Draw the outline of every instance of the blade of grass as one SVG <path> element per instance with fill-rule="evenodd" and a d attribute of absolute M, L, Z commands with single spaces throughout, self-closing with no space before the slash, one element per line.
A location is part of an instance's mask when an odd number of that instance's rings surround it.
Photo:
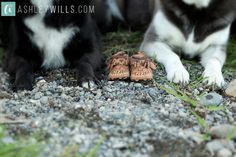
<path fill-rule="evenodd" d="M 224 111 L 227 109 L 223 106 L 211 106 L 207 107 L 208 111 L 213 112 L 220 111 Z"/>
<path fill-rule="evenodd" d="M 195 111 L 191 111 L 191 112 L 194 116 L 198 122 L 201 127 L 205 129 L 209 127 L 208 126 L 205 120 L 198 115 Z"/>
<path fill-rule="evenodd" d="M 170 89 L 162 85 L 157 85 L 159 88 L 167 92 L 167 93 L 172 95 L 176 97 L 177 98 L 178 98 L 183 101 L 189 103 L 193 108 L 194 106 L 194 108 L 198 106 L 198 101 L 193 99 L 183 92 L 182 92 L 179 90 Z"/>
<path fill-rule="evenodd" d="M 91 149 L 86 157 L 94 157 L 99 156 L 97 154 L 101 146 L 105 139 L 105 136 L 102 136 L 99 140 L 97 144 Z"/>

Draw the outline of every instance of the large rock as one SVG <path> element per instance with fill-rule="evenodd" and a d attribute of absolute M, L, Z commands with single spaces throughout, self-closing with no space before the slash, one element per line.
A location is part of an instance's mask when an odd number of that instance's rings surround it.
<path fill-rule="evenodd" d="M 236 79 L 234 80 L 229 84 L 227 89 L 226 90 L 226 94 L 229 96 L 235 97 L 236 99 Z"/>
<path fill-rule="evenodd" d="M 202 105 L 209 106 L 219 106 L 223 101 L 223 97 L 220 95 L 214 92 L 212 93 L 208 93 L 204 95 L 200 98 L 200 102 Z"/>

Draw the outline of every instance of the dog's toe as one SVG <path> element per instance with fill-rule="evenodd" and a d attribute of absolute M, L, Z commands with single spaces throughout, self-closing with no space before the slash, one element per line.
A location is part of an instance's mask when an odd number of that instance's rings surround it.
<path fill-rule="evenodd" d="M 13 86 L 13 91 L 15 92 L 23 90 L 32 90 L 33 88 L 32 82 L 32 78 L 29 76 L 24 76 L 26 77 L 21 77 L 15 80 L 15 82 Z"/>
<path fill-rule="evenodd" d="M 27 83 L 21 84 L 14 84 L 13 89 L 14 92 L 25 90 L 29 90 L 29 91 L 33 89 L 33 87 L 32 83 L 28 82 Z"/>

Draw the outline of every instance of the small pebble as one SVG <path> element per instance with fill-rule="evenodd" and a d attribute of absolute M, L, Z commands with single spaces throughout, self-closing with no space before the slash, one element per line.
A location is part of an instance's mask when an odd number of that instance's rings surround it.
<path fill-rule="evenodd" d="M 144 86 L 140 83 L 136 83 L 135 82 L 134 87 L 139 88 L 143 87 Z"/>
<path fill-rule="evenodd" d="M 236 127 L 232 125 L 226 124 L 221 125 L 215 126 L 210 129 L 210 133 L 213 137 L 218 138 L 228 138 L 226 137 L 230 134 L 232 134 L 232 138 L 236 138 L 236 131 L 233 130 L 236 130 Z"/>
<path fill-rule="evenodd" d="M 208 142 L 206 145 L 206 149 L 210 152 L 213 157 L 214 155 L 215 154 L 221 149 L 224 148 L 224 144 L 221 144 L 223 143 L 219 140 L 215 140 Z"/>
<path fill-rule="evenodd" d="M 40 99 L 42 94 L 38 92 L 36 93 L 34 98 L 37 100 Z"/>
<path fill-rule="evenodd" d="M 49 104 L 48 103 L 49 98 L 45 96 L 41 98 L 40 101 L 43 105 Z"/>

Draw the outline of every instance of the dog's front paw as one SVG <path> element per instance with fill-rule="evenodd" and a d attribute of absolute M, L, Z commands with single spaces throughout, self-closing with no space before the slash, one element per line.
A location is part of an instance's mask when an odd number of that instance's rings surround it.
<path fill-rule="evenodd" d="M 77 79 L 78 85 L 84 88 L 91 89 L 97 88 L 96 87 L 97 79 L 92 70 L 84 71 L 86 70 L 77 69 L 76 75 Z"/>
<path fill-rule="evenodd" d="M 179 65 L 179 66 L 176 65 L 174 66 L 173 67 L 168 69 L 167 72 L 167 79 L 172 82 L 176 83 L 187 84 L 189 83 L 190 77 L 188 72 L 184 67 L 183 65 Z"/>
<path fill-rule="evenodd" d="M 94 88 L 96 87 L 96 83 L 95 83 L 97 79 L 96 80 L 95 76 L 87 74 L 83 74 L 81 75 L 77 75 L 77 81 L 80 86 L 84 88 L 88 88 L 89 89 Z"/>
<path fill-rule="evenodd" d="M 93 81 L 85 81 L 87 82 L 83 82 L 81 86 L 84 88 L 89 89 L 93 89 L 97 88 L 97 86 L 95 82 Z"/>
<path fill-rule="evenodd" d="M 206 79 L 203 81 L 209 85 L 217 85 L 219 87 L 223 87 L 225 84 L 224 78 L 222 74 L 221 70 L 207 69 L 206 69 L 203 74 L 204 79 Z"/>
<path fill-rule="evenodd" d="M 29 76 L 27 77 L 23 77 L 16 79 L 13 87 L 13 91 L 18 92 L 16 91 L 25 90 L 32 90 L 33 88 L 32 82 L 32 78 Z"/>

